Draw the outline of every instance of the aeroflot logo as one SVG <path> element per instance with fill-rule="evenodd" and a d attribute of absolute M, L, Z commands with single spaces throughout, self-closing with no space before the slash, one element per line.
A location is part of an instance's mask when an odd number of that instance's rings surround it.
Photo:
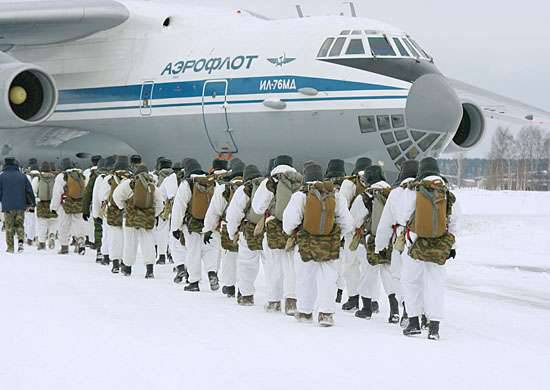
<path fill-rule="evenodd" d="M 296 60 L 296 58 L 287 57 L 285 53 L 283 56 L 272 58 L 268 58 L 267 61 L 268 61 L 276 66 L 283 67 L 283 66 Z"/>
<path fill-rule="evenodd" d="M 226 70 L 250 69 L 254 61 L 260 57 L 256 55 L 246 55 L 248 56 L 225 57 L 192 59 L 184 61 L 171 62 L 166 65 L 161 73 L 161 76 L 168 75 L 174 75 L 183 74 L 187 72 L 207 72 L 210 74 L 215 71 Z"/>

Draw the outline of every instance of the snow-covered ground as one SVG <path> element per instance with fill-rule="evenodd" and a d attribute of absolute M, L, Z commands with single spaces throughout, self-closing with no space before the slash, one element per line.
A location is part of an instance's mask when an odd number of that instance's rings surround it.
<path fill-rule="evenodd" d="M 93 257 L 40 255 L 30 249 L 23 255 L 9 256 L 4 253 L 4 243 L 0 244 L 0 303 L 0 390 L 33 389 L 164 389 L 400 389 L 415 387 L 426 389 L 550 389 L 550 193 L 494 193 L 479 191 L 458 191 L 464 215 L 458 259 L 450 264 L 448 271 L 447 317 L 441 327 L 442 340 L 437 343 L 422 338 L 404 338 L 399 327 L 387 324 L 387 302 L 382 298 L 382 311 L 373 321 L 363 321 L 341 311 L 336 314 L 337 327 L 328 329 L 298 323 L 290 317 L 263 313 L 263 276 L 258 282 L 257 306 L 243 309 L 217 292 L 185 293 L 182 287 L 173 285 L 171 266 L 157 267 L 155 280 L 143 280 L 144 267 L 136 267 L 133 278 L 123 278 L 94 263 Z"/>

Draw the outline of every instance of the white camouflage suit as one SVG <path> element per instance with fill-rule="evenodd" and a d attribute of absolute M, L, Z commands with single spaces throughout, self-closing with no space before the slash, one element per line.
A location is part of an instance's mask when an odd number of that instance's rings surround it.
<path fill-rule="evenodd" d="M 157 247 L 157 251 L 159 255 L 167 255 L 169 244 L 172 236 L 170 230 L 170 218 L 164 220 L 161 215 L 158 219 L 158 224 L 155 230 L 155 240 Z M 159 187 L 158 187 L 164 203 L 174 199 L 178 189 L 177 173 L 172 173 L 164 179 Z"/>
<path fill-rule="evenodd" d="M 62 246 L 68 246 L 70 241 L 71 235 L 75 237 L 83 240 L 86 232 L 86 228 L 82 216 L 82 212 L 77 214 L 66 214 L 62 206 L 65 190 L 66 182 L 64 178 L 65 173 L 76 171 L 80 172 L 80 169 L 70 169 L 62 172 L 56 176 L 52 193 L 52 198 L 50 206 L 50 211 L 56 211 L 58 216 L 58 223 L 59 241 Z"/>
<path fill-rule="evenodd" d="M 363 244 L 359 245 L 356 251 L 349 250 L 353 235 L 352 233 L 345 236 L 344 253 L 341 264 L 341 274 L 345 281 L 348 296 L 355 296 L 359 295 L 359 288 L 360 282 L 364 273 L 364 263 L 360 260 L 366 258 L 366 249 Z M 347 179 L 343 181 L 340 189 L 340 193 L 345 199 L 349 209 L 350 209 L 355 198 L 356 190 L 356 185 L 351 180 Z M 359 175 L 364 174 L 361 171 Z"/>
<path fill-rule="evenodd" d="M 111 260 L 121 260 L 123 255 L 124 245 L 124 234 L 122 226 L 112 226 L 107 223 L 107 216 L 105 215 L 103 219 L 103 225 L 108 232 L 108 247 L 107 251 Z M 111 187 L 109 182 L 113 176 L 120 186 L 122 180 L 116 175 L 115 171 L 115 175 L 111 174 L 107 175 L 100 183 L 96 183 L 94 190 L 98 187 L 98 200 L 101 205 L 106 205 L 109 203 L 111 192 Z"/>
<path fill-rule="evenodd" d="M 237 279 L 238 288 L 243 296 L 250 296 L 255 294 L 255 282 L 259 273 L 260 265 L 263 255 L 263 251 L 254 251 L 250 250 L 243 233 L 239 233 L 239 227 L 244 218 L 248 208 L 250 205 L 250 199 L 244 191 L 244 186 L 240 186 L 236 191 L 231 201 L 227 210 L 227 225 L 229 238 L 233 240 L 238 233 L 239 237 L 239 247 L 237 265 L 238 270 Z"/>
<path fill-rule="evenodd" d="M 294 257 L 296 274 L 297 309 L 299 313 L 311 314 L 316 310 L 321 313 L 331 314 L 335 313 L 335 302 L 339 263 L 337 259 L 327 262 L 303 261 L 298 250 L 294 250 Z M 283 222 L 283 229 L 287 235 L 291 235 L 299 225 L 303 224 L 304 210 L 306 205 L 307 195 L 301 191 L 294 193 L 284 213 Z M 335 223 L 339 225 L 343 236 L 353 231 L 353 221 L 345 199 L 336 192 Z"/>
<path fill-rule="evenodd" d="M 102 205 L 103 190 L 105 182 L 107 175 L 102 174 L 97 177 L 93 190 L 92 197 L 91 216 L 96 219 L 98 218 L 102 220 L 102 245 L 100 249 L 102 255 L 109 255 L 110 239 L 109 231 L 106 219 Z"/>
<path fill-rule="evenodd" d="M 376 300 L 379 290 L 379 281 L 381 280 L 387 296 L 395 293 L 394 285 L 390 269 L 390 264 L 386 264 L 372 265 L 368 263 L 367 255 L 362 258 L 364 270 L 360 280 L 359 288 L 359 292 L 362 297 L 368 298 Z M 357 229 L 363 225 L 369 212 L 364 203 L 363 198 L 360 196 L 355 199 L 350 210 L 354 220 L 354 228 Z M 381 181 L 372 185 L 370 189 L 388 189 L 392 187 L 384 181 Z M 389 238 L 387 242 L 389 243 Z"/>
<path fill-rule="evenodd" d="M 266 240 L 264 240 L 264 248 L 265 256 L 264 267 L 267 285 L 267 294 L 268 302 L 278 302 L 285 298 L 296 298 L 296 275 L 294 267 L 294 260 L 292 254 L 280 249 L 270 249 L 267 244 Z M 257 190 L 252 201 L 252 207 L 255 213 L 259 215 L 265 214 L 273 201 L 274 195 L 267 187 L 268 179 L 264 179 Z M 273 169 L 271 173 L 272 177 L 281 173 L 292 172 L 296 172 L 295 168 L 285 165 L 280 165 Z"/>
<path fill-rule="evenodd" d="M 155 248 L 154 229 L 138 229 L 131 227 L 124 226 L 123 230 L 124 238 L 123 261 L 126 266 L 133 266 L 136 262 L 138 246 L 141 252 L 145 265 L 154 264 L 155 260 Z M 113 193 L 113 200 L 119 209 L 125 209 L 127 201 L 133 196 L 133 191 L 130 186 L 131 179 L 124 179 L 117 187 Z M 155 217 L 158 217 L 164 208 L 163 198 L 159 190 L 155 188 L 153 208 Z"/>
<path fill-rule="evenodd" d="M 193 232 L 189 232 L 187 227 L 184 223 L 186 213 L 192 199 L 192 191 L 188 180 L 191 180 L 200 175 L 191 175 L 190 179 L 183 180 L 179 187 L 174 201 L 174 205 L 172 213 L 171 232 L 182 231 L 185 237 L 186 251 L 186 261 L 175 265 L 185 264 L 188 270 L 189 276 L 189 283 L 200 282 L 202 274 L 202 266 L 204 263 L 204 267 L 207 272 L 217 272 L 217 269 L 220 256 L 220 242 L 219 235 L 213 234 L 210 244 L 204 244 L 202 234 Z"/>
<path fill-rule="evenodd" d="M 216 187 L 204 221 L 204 227 L 203 232 L 216 232 L 217 235 L 223 223 L 223 217 L 228 207 L 228 203 L 223 195 L 226 188 L 226 184 L 218 184 Z M 221 264 L 221 281 L 223 286 L 235 286 L 237 281 L 237 263 L 238 253 L 222 249 Z"/>
<path fill-rule="evenodd" d="M 38 238 L 38 243 L 46 243 L 48 239 L 50 234 L 55 234 L 57 227 L 57 218 L 40 218 L 36 215 L 36 234 Z M 37 206 L 40 201 L 38 194 L 39 180 L 40 180 L 39 176 L 35 176 L 32 180 L 31 185 L 36 198 L 36 202 Z"/>
<path fill-rule="evenodd" d="M 87 223 L 86 221 L 85 223 L 87 226 L 86 236 L 88 236 L 89 240 L 91 243 L 95 243 L 95 223 L 93 218 L 90 218 Z M 97 166 L 93 166 L 83 171 L 83 174 L 85 178 L 85 187 L 87 187 L 90 180 L 91 175 L 93 171 L 97 170 Z"/>
<path fill-rule="evenodd" d="M 408 255 L 408 250 L 411 245 L 407 239 L 407 246 L 402 254 L 401 283 L 409 317 L 419 317 L 424 311 L 429 320 L 440 321 L 444 318 L 444 303 L 445 289 L 446 267 L 433 263 L 415 260 Z M 384 213 L 379 226 L 376 244 L 376 251 L 382 251 L 388 243 L 384 241 L 388 234 L 388 230 L 395 224 L 406 225 L 415 210 L 416 204 L 416 190 L 405 189 L 399 197 L 397 202 L 392 200 L 391 207 L 386 207 L 388 212 Z M 455 203 L 448 227 L 449 232 L 456 235 L 460 213 L 459 207 Z M 443 180 L 437 176 L 430 176 L 422 179 L 428 181 Z M 414 243 L 417 237 L 412 231 L 409 239 Z"/>

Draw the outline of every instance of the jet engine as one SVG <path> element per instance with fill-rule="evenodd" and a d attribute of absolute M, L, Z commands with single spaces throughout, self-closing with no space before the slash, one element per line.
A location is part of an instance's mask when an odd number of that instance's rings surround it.
<path fill-rule="evenodd" d="M 15 62 L 8 62 L 0 63 L 0 128 L 15 128 L 26 127 L 40 124 L 48 119 L 54 111 L 57 103 L 58 95 L 57 89 L 53 78 L 48 74 L 37 66 L 30 64 Z"/>
<path fill-rule="evenodd" d="M 452 140 L 447 149 L 447 152 L 464 151 L 471 149 L 477 145 L 481 140 L 485 131 L 485 120 L 480 108 L 472 103 L 465 102 L 462 103 L 463 113 L 462 119 L 458 128 Z"/>

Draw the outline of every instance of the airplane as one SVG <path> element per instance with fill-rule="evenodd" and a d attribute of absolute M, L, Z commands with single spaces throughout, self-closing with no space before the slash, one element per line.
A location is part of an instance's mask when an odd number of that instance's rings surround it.
<path fill-rule="evenodd" d="M 476 146 L 485 137 L 487 121 L 493 118 L 549 124 L 550 113 L 447 78 L 437 68 L 435 59 L 406 32 L 383 22 L 357 17 L 325 16 L 275 20 L 244 9 L 228 10 L 167 2 L 134 0 L 46 0 L 26 2 L 0 2 L 0 156 L 15 155 L 20 159 L 32 157 L 47 160 L 64 157 L 140 153 L 149 165 L 160 155 L 177 160 L 194 156 L 206 167 L 215 155 L 224 158 L 237 157 L 266 169 L 269 158 L 282 154 L 294 155 L 297 165 L 311 159 L 324 163 L 336 157 L 351 163 L 358 157 L 367 155 L 393 173 L 403 161 L 453 151 L 466 151 Z"/>

